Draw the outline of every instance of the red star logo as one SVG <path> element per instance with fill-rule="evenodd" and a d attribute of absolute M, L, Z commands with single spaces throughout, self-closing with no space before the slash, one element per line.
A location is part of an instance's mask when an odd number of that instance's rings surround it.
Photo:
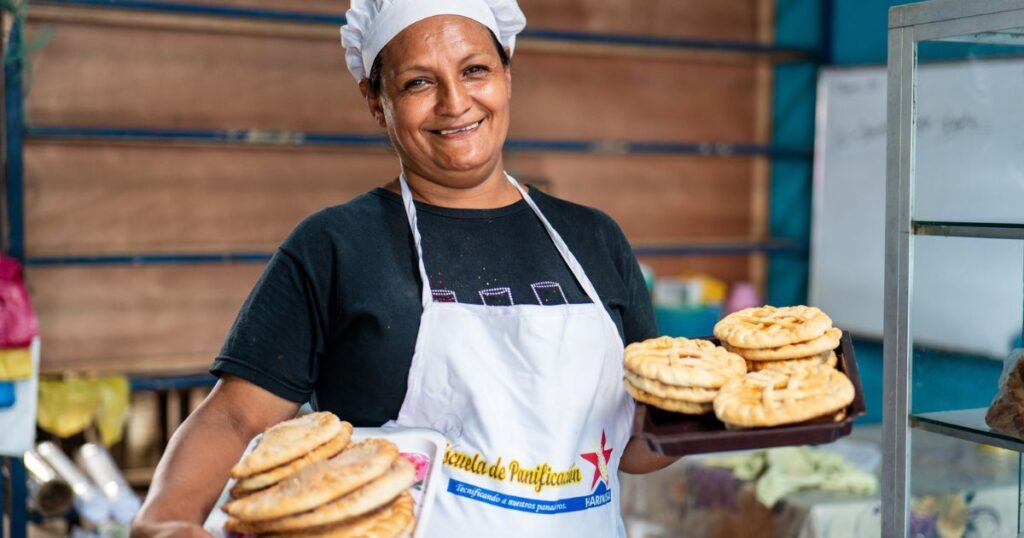
<path fill-rule="evenodd" d="M 581 454 L 581 457 L 595 466 L 591 489 L 593 490 L 599 479 L 603 479 L 607 485 L 608 482 L 607 478 L 602 470 L 602 466 L 606 471 L 613 449 L 611 448 L 605 448 L 606 440 L 605 430 L 602 431 L 600 450 L 594 452 Z"/>

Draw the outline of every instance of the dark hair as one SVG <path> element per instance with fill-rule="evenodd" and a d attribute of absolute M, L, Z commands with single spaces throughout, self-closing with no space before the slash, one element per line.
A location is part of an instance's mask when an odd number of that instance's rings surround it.
<path fill-rule="evenodd" d="M 377 56 L 374 61 L 368 76 L 368 80 L 370 88 L 373 94 L 380 95 L 382 87 L 381 66 L 381 59 L 386 46 Z M 488 34 L 491 38 L 496 49 L 503 67 L 508 67 L 510 59 L 505 49 L 494 34 L 488 29 Z"/>

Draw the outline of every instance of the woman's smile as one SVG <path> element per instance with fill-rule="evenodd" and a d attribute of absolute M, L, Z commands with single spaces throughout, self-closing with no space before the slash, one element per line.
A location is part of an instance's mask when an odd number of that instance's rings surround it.
<path fill-rule="evenodd" d="M 448 140 L 454 140 L 468 137 L 473 135 L 484 121 L 481 119 L 470 124 L 449 128 L 428 131 L 440 136 L 442 138 Z"/>

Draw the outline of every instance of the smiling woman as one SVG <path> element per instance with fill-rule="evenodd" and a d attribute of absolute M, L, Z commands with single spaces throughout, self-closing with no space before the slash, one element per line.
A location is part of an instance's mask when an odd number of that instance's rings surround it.
<path fill-rule="evenodd" d="M 510 124 L 514 39 L 526 21 L 514 0 L 353 0 L 342 35 L 348 64 L 372 117 L 389 137 L 402 167 L 399 177 L 364 195 L 309 216 L 285 239 L 248 297 L 210 370 L 221 379 L 209 398 L 174 435 L 134 529 L 138 536 L 188 535 L 204 517 L 227 473 L 254 434 L 294 414 L 302 402 L 336 414 L 357 426 L 396 425 L 437 429 L 447 437 L 451 454 L 465 454 L 480 466 L 445 461 L 429 524 L 416 536 L 623 536 L 618 471 L 651 472 L 673 461 L 650 453 L 645 443 L 631 437 L 634 403 L 623 387 L 623 345 L 657 335 L 644 277 L 620 228 L 602 212 L 524 188 L 504 171 L 502 150 Z M 206 451 L 207 440 L 216 437 L 222 450 Z"/>
<path fill-rule="evenodd" d="M 441 15 L 422 20 L 405 29 L 384 48 L 375 60 L 371 75 L 381 73 L 377 85 L 365 78 L 359 83 L 372 115 L 387 132 L 401 160 L 410 188 L 418 199 L 433 203 L 463 199 L 477 207 L 486 199 L 485 207 L 501 207 L 519 199 L 518 191 L 504 178 L 501 151 L 508 131 L 512 75 L 504 49 L 495 45 L 496 39 L 484 25 L 463 16 Z"/>

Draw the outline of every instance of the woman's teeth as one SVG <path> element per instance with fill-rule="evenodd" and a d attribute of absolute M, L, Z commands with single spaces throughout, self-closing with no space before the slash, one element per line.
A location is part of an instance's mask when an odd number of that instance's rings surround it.
<path fill-rule="evenodd" d="M 448 135 L 453 134 L 470 131 L 478 127 L 482 122 L 478 121 L 474 123 L 461 128 L 454 129 L 450 129 L 438 130 L 439 134 L 444 135 Z"/>

